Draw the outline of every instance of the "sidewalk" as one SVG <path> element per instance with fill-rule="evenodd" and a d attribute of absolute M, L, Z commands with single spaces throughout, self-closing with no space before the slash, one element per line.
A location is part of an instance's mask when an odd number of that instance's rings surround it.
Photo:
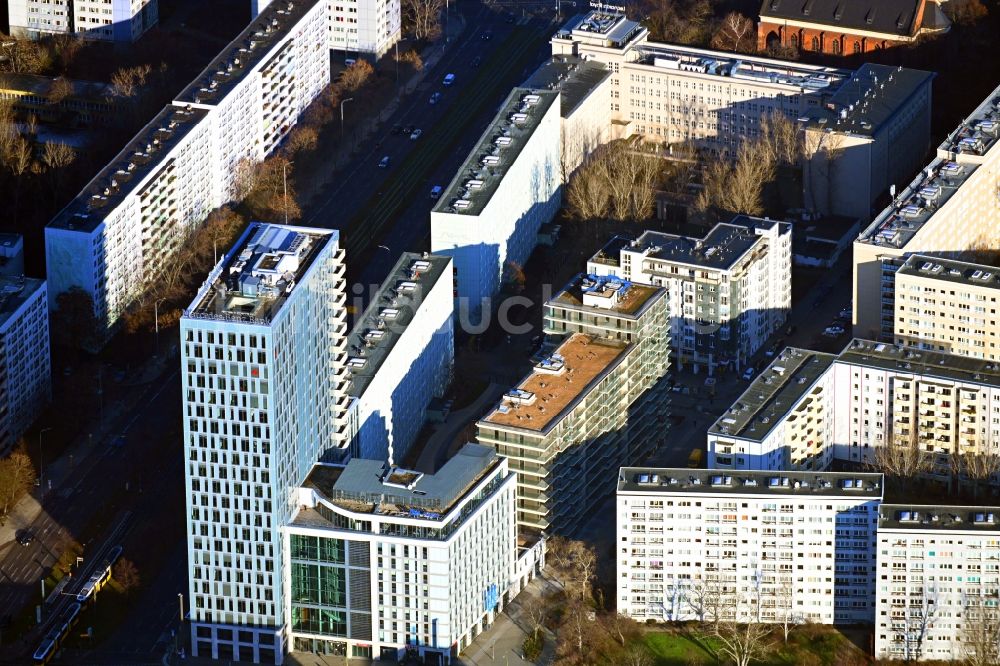
<path fill-rule="evenodd" d="M 529 666 L 551 664 L 555 655 L 555 635 L 546 628 L 542 629 L 545 641 L 542 653 L 538 660 L 534 662 L 523 659 L 523 642 L 532 628 L 522 609 L 522 605 L 530 599 L 541 596 L 552 585 L 545 578 L 537 578 L 528 584 L 516 598 L 504 608 L 491 627 L 475 638 L 454 663 L 470 666 L 492 666 L 496 664 L 504 664 L 508 666 Z"/>
<path fill-rule="evenodd" d="M 498 400 L 505 390 L 505 386 L 492 381 L 474 402 L 461 409 L 450 413 L 445 421 L 440 424 L 428 440 L 417 461 L 415 468 L 426 473 L 434 473 L 449 454 L 454 438 L 471 422 L 481 417 L 489 406 Z"/>
<path fill-rule="evenodd" d="M 98 451 L 107 449 L 109 437 L 125 434 L 132 421 L 123 425 L 119 422 L 124 416 L 134 411 L 136 407 L 156 386 L 157 380 L 165 379 L 168 372 L 177 367 L 176 356 L 168 352 L 151 359 L 142 369 L 138 376 L 122 385 L 136 389 L 129 394 L 130 399 L 118 401 L 105 407 L 103 417 L 85 425 L 81 433 L 61 457 L 44 464 L 44 487 L 35 487 L 15 505 L 0 528 L 0 547 L 14 540 L 17 531 L 32 524 L 42 512 L 44 498 L 53 494 L 67 498 L 71 494 L 82 476 L 79 472 L 82 465 L 92 466 L 98 463 Z"/>

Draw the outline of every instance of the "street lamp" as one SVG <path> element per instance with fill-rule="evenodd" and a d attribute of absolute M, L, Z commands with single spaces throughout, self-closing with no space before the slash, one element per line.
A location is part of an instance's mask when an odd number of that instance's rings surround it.
<path fill-rule="evenodd" d="M 39 441 L 39 483 L 44 493 L 44 464 L 42 442 L 42 436 L 46 431 L 51 431 L 54 427 L 47 427 L 40 430 L 38 435 Z"/>
<path fill-rule="evenodd" d="M 341 139 L 343 142 L 344 132 L 344 106 L 347 102 L 351 102 L 355 98 L 348 98 L 340 101 L 340 108 L 341 130 Z"/>
<path fill-rule="evenodd" d="M 158 355 L 158 341 L 159 329 L 158 320 L 159 322 L 158 313 L 158 307 L 160 303 L 167 299 L 164 297 L 154 301 L 154 357 Z"/>
<path fill-rule="evenodd" d="M 283 177 L 283 198 L 284 220 L 284 224 L 288 225 L 288 209 L 287 186 L 287 167 L 293 164 L 293 162 L 289 161 L 282 164 Z M 343 134 L 343 127 L 342 132 Z"/>

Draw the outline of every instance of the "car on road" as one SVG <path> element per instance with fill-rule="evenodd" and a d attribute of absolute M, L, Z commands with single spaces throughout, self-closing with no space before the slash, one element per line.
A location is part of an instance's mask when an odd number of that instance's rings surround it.
<path fill-rule="evenodd" d="M 430 195 L 430 199 L 437 199 L 442 195 L 443 189 L 441 185 L 436 185 L 431 188 Z"/>
<path fill-rule="evenodd" d="M 430 96 L 429 100 L 429 104 L 434 105 L 440 100 L 442 96 L 440 92 L 435 92 Z"/>
<path fill-rule="evenodd" d="M 756 372 L 754 367 L 747 367 L 742 374 L 742 379 L 748 381 L 752 379 Z"/>
<path fill-rule="evenodd" d="M 449 86 L 453 84 L 455 80 L 455 75 L 451 73 L 447 73 L 443 79 L 442 85 Z"/>
<path fill-rule="evenodd" d="M 380 168 L 386 168 L 389 166 L 390 162 L 390 157 L 388 156 L 383 156 L 381 160 L 379 161 L 378 166 Z"/>
<path fill-rule="evenodd" d="M 492 36 L 492 31 L 487 30 L 482 33 L 481 38 L 483 41 L 487 41 L 491 40 Z"/>
<path fill-rule="evenodd" d="M 846 319 L 852 319 L 853 311 L 851 307 L 846 307 L 839 312 L 839 317 Z"/>
<path fill-rule="evenodd" d="M 16 534 L 16 539 L 18 543 L 22 546 L 29 546 L 34 540 L 34 535 L 31 531 L 27 529 L 23 529 Z"/>
<path fill-rule="evenodd" d="M 686 395 L 690 393 L 689 387 L 681 385 L 674 385 L 671 389 L 672 392 L 680 393 Z"/>
<path fill-rule="evenodd" d="M 422 134 L 422 130 L 418 128 L 412 131 L 409 136 L 410 140 L 415 140 L 419 139 Z"/>
<path fill-rule="evenodd" d="M 407 135 L 411 134 L 414 130 L 415 126 L 411 125 L 407 125 L 402 128 L 402 133 Z"/>
<path fill-rule="evenodd" d="M 481 56 L 477 56 L 472 60 L 471 65 L 474 68 L 479 68 L 482 63 L 482 58 Z"/>
<path fill-rule="evenodd" d="M 843 326 L 837 325 L 832 325 L 825 328 L 822 335 L 829 337 L 838 337 L 842 335 L 846 332 Z"/>
<path fill-rule="evenodd" d="M 391 129 L 390 134 L 396 136 L 394 135 L 399 135 L 403 132 L 403 128 L 402 125 L 398 124 L 394 124 Z"/>

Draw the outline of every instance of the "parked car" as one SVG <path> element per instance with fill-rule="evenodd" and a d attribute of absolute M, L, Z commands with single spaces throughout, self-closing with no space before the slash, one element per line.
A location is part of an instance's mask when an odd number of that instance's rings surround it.
<path fill-rule="evenodd" d="M 441 93 L 439 92 L 435 92 L 430 96 L 429 100 L 429 104 L 434 105 L 441 99 Z"/>
<path fill-rule="evenodd" d="M 380 168 L 386 168 L 389 166 L 390 162 L 390 157 L 388 156 L 383 156 L 381 160 L 379 161 L 378 166 Z"/>
<path fill-rule="evenodd" d="M 455 75 L 451 73 L 447 73 L 442 81 L 442 85 L 449 86 L 453 84 L 455 79 Z"/>
<path fill-rule="evenodd" d="M 442 195 L 443 189 L 441 185 L 436 185 L 431 188 L 430 195 L 430 199 L 437 199 Z"/>
<path fill-rule="evenodd" d="M 487 30 L 482 33 L 481 38 L 482 40 L 487 41 L 491 40 L 492 36 L 492 31 Z"/>
<path fill-rule="evenodd" d="M 412 131 L 409 136 L 410 140 L 415 140 L 419 139 L 422 134 L 422 130 L 418 128 Z"/>
<path fill-rule="evenodd" d="M 410 134 L 416 129 L 415 126 L 409 125 L 407 125 L 402 128 L 402 133 L 408 135 Z"/>
<path fill-rule="evenodd" d="M 842 326 L 836 325 L 832 325 L 825 328 L 822 335 L 829 337 L 838 337 L 844 334 L 845 330 Z"/>
<path fill-rule="evenodd" d="M 843 308 L 839 313 L 840 317 L 848 320 L 852 318 L 853 312 L 851 307 Z"/>
<path fill-rule="evenodd" d="M 751 367 L 747 367 L 742 374 L 742 379 L 747 381 L 752 380 L 755 374 L 755 368 Z"/>
<path fill-rule="evenodd" d="M 18 532 L 16 536 L 16 541 L 22 546 L 29 546 L 34 540 L 34 535 L 29 529 L 25 529 Z"/>

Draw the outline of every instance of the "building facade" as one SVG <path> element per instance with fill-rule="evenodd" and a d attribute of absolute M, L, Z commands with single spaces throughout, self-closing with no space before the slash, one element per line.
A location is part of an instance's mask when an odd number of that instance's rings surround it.
<path fill-rule="evenodd" d="M 791 307 L 791 224 L 740 216 L 731 222 L 717 225 L 701 239 L 648 231 L 633 242 L 618 236 L 588 261 L 587 272 L 597 275 L 616 275 L 626 280 L 663 287 L 667 291 L 671 342 L 677 363 L 705 367 L 711 375 L 720 366 L 740 370 L 748 360 L 786 320 Z"/>
<path fill-rule="evenodd" d="M 51 372 L 49 324 L 45 281 L 17 276 L 0 276 L 0 392 L 0 456 L 6 455 L 16 444 L 22 435 L 40 415 L 51 399 Z"/>
<path fill-rule="evenodd" d="M 431 252 L 453 257 L 459 317 L 476 316 L 493 308 L 492 298 L 499 293 L 502 284 L 524 265 L 536 246 L 539 228 L 554 217 L 561 203 L 561 130 L 559 93 L 516 87 L 506 99 L 501 109 L 431 211 Z"/>
<path fill-rule="evenodd" d="M 330 0 L 329 44 L 331 49 L 349 54 L 364 54 L 378 59 L 392 48 L 401 38 L 401 0 Z"/>
<path fill-rule="evenodd" d="M 352 399 L 349 416 L 352 442 L 350 448 L 351 456 L 392 462 L 403 460 L 426 420 L 426 408 L 433 398 L 443 396 L 450 382 L 454 359 L 454 305 L 451 257 L 404 253 L 355 325 L 348 338 L 348 367 L 351 381 L 347 391 Z"/>
<path fill-rule="evenodd" d="M 344 467 L 317 465 L 299 491 L 299 508 L 285 533 L 288 581 L 285 595 L 292 647 L 297 651 L 395 661 L 412 654 L 427 664 L 448 665 L 490 623 L 519 590 L 522 582 L 513 579 L 518 555 L 514 518 L 515 476 L 491 448 L 468 443 L 433 476 L 371 460 L 353 459 Z"/>
<path fill-rule="evenodd" d="M 876 524 L 883 491 L 881 474 L 742 472 L 734 474 L 703 470 L 623 467 L 619 475 L 616 502 L 617 611 L 639 621 L 717 621 L 838 624 L 872 623 L 875 615 Z"/>
<path fill-rule="evenodd" d="M 894 343 L 919 349 L 940 351 L 994 361 L 1000 360 L 1000 323 L 996 318 L 997 300 L 1000 295 L 1000 272 L 996 267 L 914 254 L 910 256 L 895 274 L 895 302 Z"/>
<path fill-rule="evenodd" d="M 854 313 L 853 318 L 855 336 L 892 340 L 895 315 L 895 273 L 909 255 L 919 253 L 941 258 L 960 259 L 976 250 L 995 247 L 1000 236 L 1000 200 L 996 195 L 999 184 L 1000 145 L 1000 87 L 998 87 L 938 147 L 936 156 L 900 194 L 865 229 L 854 243 L 853 254 Z"/>
<path fill-rule="evenodd" d="M 782 46 L 809 52 L 837 55 L 860 54 L 915 43 L 921 36 L 946 32 L 950 29 L 950 23 L 936 0 L 871 0 L 847 3 L 834 0 L 821 0 L 805 3 L 788 0 L 763 0 L 757 26 L 758 48 L 762 50 L 776 46 Z"/>
<path fill-rule="evenodd" d="M 11 36 L 35 39 L 48 35 L 61 34 L 74 34 L 79 37 L 90 40 L 122 42 L 130 43 L 136 41 L 148 30 L 158 23 L 158 0 L 109 0 L 99 4 L 90 0 L 7 0 Z"/>
<path fill-rule="evenodd" d="M 932 660 L 961 662 L 975 655 L 990 660 L 996 653 L 996 628 L 1000 615 L 997 604 L 1000 581 L 997 562 L 1000 558 L 1000 507 L 882 504 L 878 518 L 878 572 L 876 598 L 875 656 L 880 659 L 907 661 Z"/>
<path fill-rule="evenodd" d="M 101 345 L 112 335 L 125 309 L 139 296 L 146 285 L 159 277 L 186 236 L 203 221 L 210 211 L 235 198 L 243 164 L 262 161 L 291 129 L 298 116 L 329 82 L 329 55 L 325 48 L 326 0 L 282 1 L 271 4 L 179 97 L 156 116 L 46 227 L 46 252 L 51 308 L 59 295 L 77 286 L 92 298 Z"/>
<path fill-rule="evenodd" d="M 193 655 L 281 664 L 286 648 L 283 541 L 280 531 L 296 508 L 295 490 L 317 460 L 347 446 L 346 338 L 343 254 L 336 231 L 254 223 L 211 273 L 181 320 L 182 378 L 191 642 Z"/>

